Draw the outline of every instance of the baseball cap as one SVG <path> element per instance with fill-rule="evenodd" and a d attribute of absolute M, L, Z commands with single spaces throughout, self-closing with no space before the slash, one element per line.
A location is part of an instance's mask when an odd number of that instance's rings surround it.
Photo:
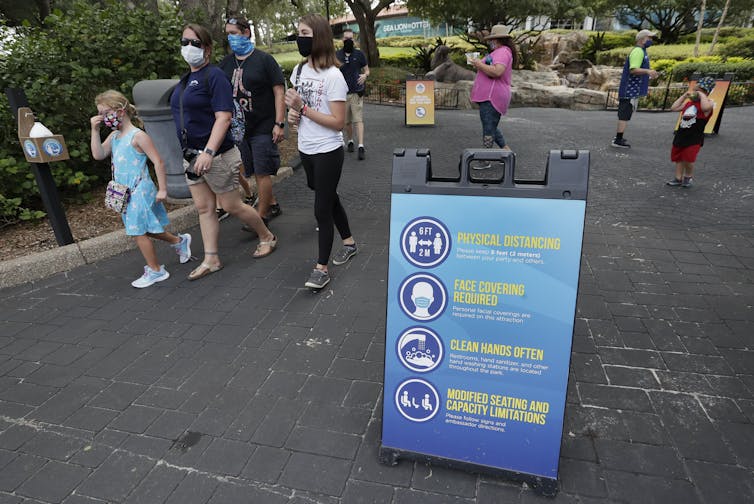
<path fill-rule="evenodd" d="M 657 33 L 646 29 L 642 29 L 644 30 L 640 30 L 636 35 L 636 39 L 637 41 L 647 37 L 655 37 Z"/>

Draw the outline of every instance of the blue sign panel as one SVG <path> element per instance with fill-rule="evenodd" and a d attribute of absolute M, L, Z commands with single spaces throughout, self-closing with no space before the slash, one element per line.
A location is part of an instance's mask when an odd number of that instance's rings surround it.
<path fill-rule="evenodd" d="M 573 329 L 586 201 L 575 200 L 411 194 L 392 194 L 392 200 L 382 447 L 555 479 L 557 475 Z"/>

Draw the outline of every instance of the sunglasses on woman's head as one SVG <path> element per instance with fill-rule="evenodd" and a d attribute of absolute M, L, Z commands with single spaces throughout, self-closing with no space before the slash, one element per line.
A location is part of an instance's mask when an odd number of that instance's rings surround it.
<path fill-rule="evenodd" d="M 250 29 L 249 25 L 241 21 L 236 18 L 231 18 L 227 20 L 226 24 L 234 25 L 243 27 L 245 29 Z"/>
<path fill-rule="evenodd" d="M 194 47 L 198 48 L 202 48 L 202 44 L 203 45 L 201 41 L 197 39 L 181 38 L 180 42 L 181 46 L 186 46 L 190 44 Z"/>

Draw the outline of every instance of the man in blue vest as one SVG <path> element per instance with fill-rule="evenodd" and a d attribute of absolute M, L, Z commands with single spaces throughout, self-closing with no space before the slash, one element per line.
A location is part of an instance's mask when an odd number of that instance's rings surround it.
<path fill-rule="evenodd" d="M 658 77 L 658 73 L 650 68 L 650 64 L 646 49 L 652 44 L 655 33 L 645 29 L 638 32 L 636 36 L 636 45 L 631 51 L 626 59 L 624 66 L 619 88 L 618 123 L 616 137 L 611 141 L 611 146 L 619 148 L 630 148 L 630 144 L 623 137 L 626 126 L 637 106 L 639 97 L 648 95 L 649 79 Z"/>

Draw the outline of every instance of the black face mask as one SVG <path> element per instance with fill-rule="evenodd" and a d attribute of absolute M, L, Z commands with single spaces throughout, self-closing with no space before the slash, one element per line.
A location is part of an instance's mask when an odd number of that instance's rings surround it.
<path fill-rule="evenodd" d="M 351 39 L 345 39 L 343 43 L 344 51 L 344 52 L 348 53 L 352 53 L 354 49 L 354 41 Z"/>
<path fill-rule="evenodd" d="M 296 40 L 297 44 L 298 50 L 302 57 L 307 57 L 311 55 L 313 42 L 313 37 L 309 36 L 310 37 L 298 36 Z"/>

